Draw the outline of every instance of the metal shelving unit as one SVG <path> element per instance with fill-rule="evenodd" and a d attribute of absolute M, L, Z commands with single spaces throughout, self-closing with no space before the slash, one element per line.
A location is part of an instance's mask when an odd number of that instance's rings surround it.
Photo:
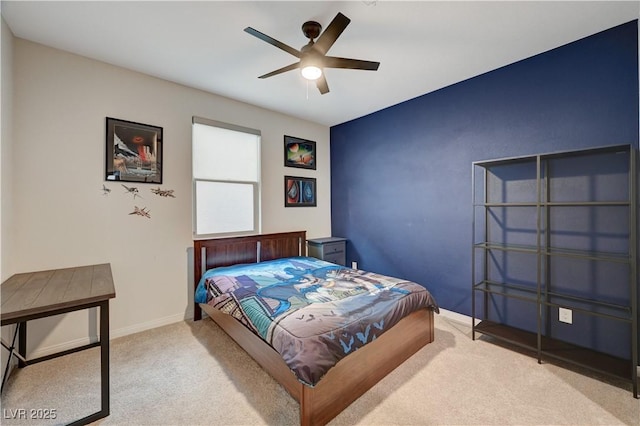
<path fill-rule="evenodd" d="M 472 234 L 472 338 L 481 333 L 536 352 L 539 364 L 545 356 L 561 360 L 631 382 L 634 397 L 638 399 L 638 325 L 636 160 L 636 150 L 630 145 L 617 145 L 582 150 L 568 151 L 474 162 L 472 166 L 473 210 Z M 628 357 L 616 356 L 569 341 L 557 330 L 564 330 L 554 315 L 560 308 L 568 309 L 585 321 L 604 320 L 630 329 Z M 614 288 L 626 287 L 624 297 L 599 294 L 593 287 L 598 279 L 604 281 L 595 264 L 617 265 L 623 278 L 616 281 Z M 580 279 L 569 279 L 572 289 L 563 288 L 563 279 L 556 276 L 561 269 L 556 262 L 586 262 L 579 273 L 587 274 L 590 284 L 581 289 Z M 589 230 L 563 229 L 556 216 L 559 209 L 572 209 L 569 217 L 589 216 Z M 557 165 L 563 162 L 580 171 L 580 164 L 588 164 L 589 175 L 577 177 L 587 179 L 588 195 L 581 198 L 580 186 L 572 193 L 573 175 Z M 606 223 L 602 218 L 613 211 L 623 231 L 598 230 L 598 224 Z M 614 244 L 614 250 L 561 244 L 574 238 L 592 245 Z M 599 176 L 598 171 L 607 159 L 615 165 L 623 164 L 624 171 L 607 169 Z M 518 317 L 519 323 L 513 326 L 506 312 Z M 523 277 L 510 275 L 510 268 L 523 271 Z M 514 217 L 526 224 L 509 225 Z M 620 179 L 624 180 L 623 197 L 619 188 Z M 619 176 L 618 181 L 609 180 L 609 174 Z M 534 312 L 528 318 L 523 312 Z M 608 199 L 611 193 L 619 194 Z"/>

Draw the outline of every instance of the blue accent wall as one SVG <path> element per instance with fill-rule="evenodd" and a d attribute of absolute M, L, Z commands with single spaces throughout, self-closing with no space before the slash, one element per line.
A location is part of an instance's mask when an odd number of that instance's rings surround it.
<path fill-rule="evenodd" d="M 347 262 L 357 261 L 360 268 L 415 281 L 429 288 L 443 309 L 471 315 L 471 165 L 473 161 L 609 145 L 631 144 L 637 148 L 639 140 L 638 21 L 632 21 L 586 38 L 360 118 L 331 128 L 332 235 L 347 238 Z"/>

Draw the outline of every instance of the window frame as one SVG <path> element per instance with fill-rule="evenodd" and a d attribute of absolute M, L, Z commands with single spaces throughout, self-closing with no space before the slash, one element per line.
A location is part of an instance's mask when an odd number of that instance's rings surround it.
<path fill-rule="evenodd" d="M 192 167 L 192 235 L 194 239 L 201 239 L 223 237 L 251 235 L 259 234 L 261 231 L 261 136 L 261 131 L 254 129 L 237 125 L 199 117 L 193 115 L 192 120 L 192 151 L 191 155 Z M 258 151 L 257 160 L 257 181 L 250 180 L 246 181 L 234 179 L 213 179 L 199 178 L 195 177 L 193 168 L 194 152 L 193 124 L 205 125 L 238 132 L 254 135 L 258 137 L 257 146 Z M 214 233 L 199 234 L 197 229 L 198 211 L 198 200 L 196 194 L 197 182 L 210 182 L 236 184 L 248 184 L 253 186 L 253 229 L 244 231 L 234 231 Z"/>

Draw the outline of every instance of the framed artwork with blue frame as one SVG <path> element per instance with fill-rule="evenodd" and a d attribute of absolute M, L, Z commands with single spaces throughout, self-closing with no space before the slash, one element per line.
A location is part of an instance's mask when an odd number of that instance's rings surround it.
<path fill-rule="evenodd" d="M 316 179 L 312 178 L 289 176 L 285 176 L 284 180 L 285 202 L 285 207 L 313 207 L 317 206 L 317 196 Z"/>

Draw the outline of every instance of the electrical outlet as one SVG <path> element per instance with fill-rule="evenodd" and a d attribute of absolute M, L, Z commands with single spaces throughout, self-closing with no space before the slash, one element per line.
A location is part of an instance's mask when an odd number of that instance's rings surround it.
<path fill-rule="evenodd" d="M 358 269 L 358 266 L 356 261 L 352 261 L 351 265 L 352 269 Z"/>
<path fill-rule="evenodd" d="M 569 324 L 572 324 L 572 310 L 560 307 L 559 310 L 559 321 L 562 322 Z"/>

